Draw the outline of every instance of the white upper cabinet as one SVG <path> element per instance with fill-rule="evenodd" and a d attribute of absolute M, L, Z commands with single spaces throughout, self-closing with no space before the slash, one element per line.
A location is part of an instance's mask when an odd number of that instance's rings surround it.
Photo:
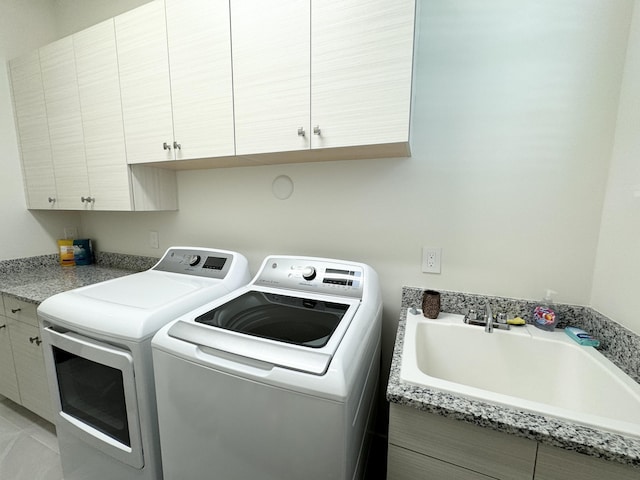
<path fill-rule="evenodd" d="M 39 50 L 15 59 L 10 62 L 10 67 L 16 125 L 16 130 L 18 134 L 22 160 L 22 165 L 26 195 L 28 207 L 36 209 L 55 208 L 56 189 L 47 116 L 41 72 Z"/>
<path fill-rule="evenodd" d="M 147 163 L 173 159 L 173 132 L 164 3 L 160 0 L 154 0 L 120 16 L 115 17 L 116 34 L 127 160 L 131 163 Z"/>
<path fill-rule="evenodd" d="M 268 152 L 279 152 L 310 149 L 310 0 L 231 0 L 231 19 L 236 137 L 236 154 L 241 155 Z"/>
<path fill-rule="evenodd" d="M 66 37 L 39 49 L 44 91 L 57 192 L 56 207 L 60 209 L 77 209 L 82 205 L 81 198 L 87 195 L 89 191 L 84 145 L 82 121 L 72 37 Z"/>
<path fill-rule="evenodd" d="M 312 2 L 311 23 L 311 104 L 312 126 L 320 128 L 320 135 L 312 135 L 312 148 L 339 147 L 408 142 L 409 136 L 415 7 L 415 0 L 323 0 Z"/>
<path fill-rule="evenodd" d="M 378 154 L 408 152 L 412 77 L 415 0 L 326 0 L 315 2 L 308 0 L 231 0 L 231 18 L 237 155 L 391 144 L 406 145 L 397 150 L 381 149 Z M 345 154 L 344 149 L 332 159 L 338 159 Z M 376 155 L 374 150 L 367 152 Z"/>
<path fill-rule="evenodd" d="M 91 199 L 82 203 L 86 209 L 101 210 L 132 210 L 132 198 L 125 146 L 119 83 L 118 63 L 115 38 L 114 21 L 111 19 L 73 35 L 78 87 L 81 105 L 84 141 L 89 188 L 83 195 Z"/>
<path fill-rule="evenodd" d="M 29 208 L 116 210 L 175 209 L 175 192 L 164 199 L 159 185 L 173 185 L 176 178 L 148 168 L 162 166 L 174 169 L 255 164 L 404 156 L 409 155 L 409 139 L 415 11 L 415 0 L 181 0 L 153 0 L 133 10 L 44 47 L 10 63 L 16 117 Z"/>
<path fill-rule="evenodd" d="M 177 204 L 175 172 L 141 165 L 129 166 L 125 147 L 114 20 L 112 19 L 46 46 L 30 54 L 11 61 L 10 66 L 17 130 L 19 136 L 28 207 L 32 209 L 89 210 L 176 210 Z"/>
<path fill-rule="evenodd" d="M 166 4 L 161 0 L 156 0 L 115 18 L 127 158 L 130 164 L 234 155 L 234 138 L 230 35 L 228 2 L 219 0 L 167 0 Z"/>
<path fill-rule="evenodd" d="M 174 135 L 174 150 L 176 160 L 224 156 L 234 155 L 233 97 L 231 67 L 231 45 L 228 0 L 166 0 L 166 12 Z"/>

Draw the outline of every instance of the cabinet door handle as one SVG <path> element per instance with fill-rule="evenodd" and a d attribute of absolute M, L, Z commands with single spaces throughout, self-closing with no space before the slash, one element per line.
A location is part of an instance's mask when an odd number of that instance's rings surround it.
<path fill-rule="evenodd" d="M 174 140 L 173 145 L 174 149 L 181 149 L 181 144 L 180 144 L 175 141 Z"/>
<path fill-rule="evenodd" d="M 56 199 L 53 197 L 48 197 L 48 202 L 51 203 L 55 203 Z"/>
<path fill-rule="evenodd" d="M 313 129 L 313 134 L 318 136 L 321 135 L 321 130 L 319 126 L 315 126 Z"/>
<path fill-rule="evenodd" d="M 299 127 L 297 132 L 298 136 L 305 137 L 305 131 L 303 127 Z"/>
<path fill-rule="evenodd" d="M 169 150 L 170 152 L 171 148 L 171 145 L 166 142 L 163 143 L 163 149 L 165 150 Z"/>
<path fill-rule="evenodd" d="M 95 202 L 95 197 L 86 196 L 88 197 L 81 196 L 81 202 L 84 203 L 84 202 L 91 203 Z"/>
<path fill-rule="evenodd" d="M 21 311 L 21 308 L 19 308 L 13 309 L 12 307 L 11 311 L 13 314 L 17 313 Z"/>
<path fill-rule="evenodd" d="M 0 325 L 0 330 L 7 327 L 6 325 Z"/>
<path fill-rule="evenodd" d="M 34 343 L 39 346 L 42 342 L 42 340 L 37 336 L 33 337 L 29 337 L 29 342 L 33 344 Z"/>

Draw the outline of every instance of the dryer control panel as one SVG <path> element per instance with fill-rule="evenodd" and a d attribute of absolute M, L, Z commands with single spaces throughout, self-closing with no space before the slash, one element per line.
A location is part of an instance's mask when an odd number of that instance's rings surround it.
<path fill-rule="evenodd" d="M 261 269 L 253 283 L 257 285 L 268 286 L 337 295 L 362 298 L 364 275 L 364 267 L 359 264 L 342 263 L 311 257 L 284 257 L 270 256 L 264 261 Z"/>
<path fill-rule="evenodd" d="M 224 279 L 233 262 L 233 252 L 221 251 L 213 249 L 181 247 L 171 247 L 166 252 L 159 262 L 151 269 L 156 270 L 219 279 Z"/>

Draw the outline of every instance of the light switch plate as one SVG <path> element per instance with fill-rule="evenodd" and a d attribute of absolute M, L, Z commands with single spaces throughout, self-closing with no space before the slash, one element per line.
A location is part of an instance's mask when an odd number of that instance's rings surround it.
<path fill-rule="evenodd" d="M 159 235 L 157 231 L 150 231 L 149 234 L 149 246 L 154 249 L 158 249 L 159 247 Z"/>

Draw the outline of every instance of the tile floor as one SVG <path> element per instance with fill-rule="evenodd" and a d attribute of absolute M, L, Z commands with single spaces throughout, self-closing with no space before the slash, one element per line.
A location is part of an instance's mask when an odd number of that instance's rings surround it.
<path fill-rule="evenodd" d="M 21 406 L 4 397 L 0 396 L 0 480 L 62 480 L 62 474 L 59 457 L 58 445 L 54 426 Z M 386 439 L 376 435 L 372 442 L 366 471 L 365 480 L 381 480 L 385 478 L 386 462 Z"/>
<path fill-rule="evenodd" d="M 0 479 L 7 480 L 62 480 L 62 475 L 57 440 L 54 426 L 21 406 L 4 397 L 0 396 Z"/>

